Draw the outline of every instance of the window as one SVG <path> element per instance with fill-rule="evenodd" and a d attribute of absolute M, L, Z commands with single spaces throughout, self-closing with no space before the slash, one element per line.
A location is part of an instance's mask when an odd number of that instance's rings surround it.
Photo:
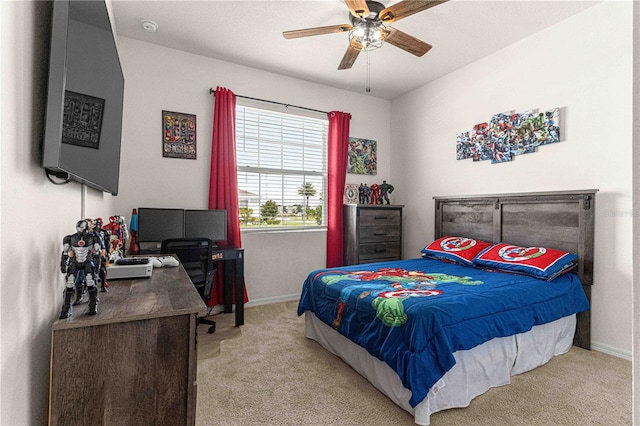
<path fill-rule="evenodd" d="M 326 208 L 325 199 L 327 180 L 327 138 L 328 120 L 237 105 L 236 110 L 236 144 L 239 208 L 241 229 L 305 229 L 323 227 L 326 223 Z"/>

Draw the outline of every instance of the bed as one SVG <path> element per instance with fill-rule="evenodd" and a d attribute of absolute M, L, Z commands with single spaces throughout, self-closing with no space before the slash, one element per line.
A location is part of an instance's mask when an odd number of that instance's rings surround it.
<path fill-rule="evenodd" d="M 413 415 L 417 424 L 429 425 L 431 414 L 449 408 L 467 406 L 473 398 L 493 387 L 509 384 L 511 376 L 531 370 L 568 351 L 573 344 L 590 349 L 590 287 L 593 282 L 593 246 L 595 199 L 596 190 L 435 197 L 435 240 L 422 251 L 424 256 L 400 261 L 356 265 L 312 271 L 303 285 L 297 314 L 305 316 L 306 336 L 340 357 L 398 405 Z M 553 262 L 554 274 L 527 275 L 531 270 L 494 263 L 490 253 L 510 253 L 514 246 L 528 250 L 535 248 L 546 254 L 560 252 Z M 469 246 L 467 259 L 458 259 L 431 249 L 453 241 Z M 574 267 L 568 271 L 559 267 L 562 262 Z"/>

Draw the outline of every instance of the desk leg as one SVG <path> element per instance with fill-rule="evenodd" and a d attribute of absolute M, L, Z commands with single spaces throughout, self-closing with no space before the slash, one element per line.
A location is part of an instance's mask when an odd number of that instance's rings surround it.
<path fill-rule="evenodd" d="M 233 272 L 232 265 L 230 260 L 223 261 L 224 275 L 224 313 L 230 313 L 233 311 L 232 308 L 232 272 Z"/>
<path fill-rule="evenodd" d="M 236 326 L 244 325 L 244 252 L 239 252 L 237 258 L 235 261 L 235 279 L 236 311 L 236 315 L 235 319 L 236 323 Z"/>

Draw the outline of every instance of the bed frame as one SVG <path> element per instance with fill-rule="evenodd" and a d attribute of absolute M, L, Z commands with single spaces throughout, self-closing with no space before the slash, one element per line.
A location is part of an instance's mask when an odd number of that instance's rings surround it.
<path fill-rule="evenodd" d="M 526 247 L 533 246 L 542 246 L 567 251 L 578 255 L 579 261 L 577 272 L 582 282 L 586 296 L 591 302 L 591 288 L 593 280 L 594 226 L 596 188 L 588 190 L 520 193 L 461 196 L 433 197 L 435 201 L 435 238 L 450 235 L 468 237 L 494 243 L 505 242 Z M 578 313 L 574 345 L 590 350 L 590 311 Z"/>

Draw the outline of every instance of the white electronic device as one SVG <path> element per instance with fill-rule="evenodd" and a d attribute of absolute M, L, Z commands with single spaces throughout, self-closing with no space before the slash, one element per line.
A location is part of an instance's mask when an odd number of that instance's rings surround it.
<path fill-rule="evenodd" d="M 175 267 L 179 266 L 179 261 L 172 256 L 163 256 L 157 259 L 161 262 L 161 263 L 163 267 Z"/>
<path fill-rule="evenodd" d="M 128 265 L 110 264 L 107 270 L 107 280 L 118 279 L 145 278 L 151 277 L 153 270 L 153 260 L 149 258 L 147 264 L 132 264 Z"/>

